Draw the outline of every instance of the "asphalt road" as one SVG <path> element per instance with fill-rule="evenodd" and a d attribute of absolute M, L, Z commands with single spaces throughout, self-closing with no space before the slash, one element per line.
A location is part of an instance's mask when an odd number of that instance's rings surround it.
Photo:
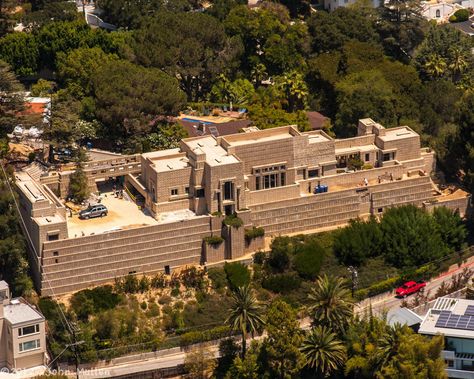
<path fill-rule="evenodd" d="M 357 313 L 363 313 L 371 307 L 374 314 L 381 314 L 393 309 L 399 308 L 403 300 L 395 297 L 393 292 L 391 294 L 380 297 L 375 297 L 367 301 L 361 302 L 356 310 Z M 449 270 L 446 272 L 428 282 L 424 290 L 427 294 L 432 295 L 428 298 L 433 298 L 437 291 L 444 281 L 448 282 L 451 281 L 452 277 L 462 272 L 464 268 L 469 268 L 474 269 L 474 257 L 470 257 L 465 263 L 460 266 L 456 265 L 451 266 Z M 415 295 L 411 295 L 405 299 L 408 301 Z"/>

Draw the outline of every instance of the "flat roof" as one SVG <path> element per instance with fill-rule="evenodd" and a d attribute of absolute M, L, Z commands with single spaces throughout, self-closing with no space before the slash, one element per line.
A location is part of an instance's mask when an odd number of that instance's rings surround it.
<path fill-rule="evenodd" d="M 185 140 L 185 142 L 193 152 L 206 155 L 206 162 L 211 166 L 217 166 L 222 164 L 226 164 L 239 163 L 239 160 L 233 155 L 229 155 L 227 151 L 221 146 L 217 144 L 217 140 L 211 136 L 205 136 L 207 137 L 197 138 Z M 248 135 L 255 134 L 253 133 L 249 133 Z"/>
<path fill-rule="evenodd" d="M 39 201 L 46 200 L 47 198 L 39 187 L 32 179 L 27 173 L 20 173 L 16 175 L 17 180 L 16 184 L 22 191 L 33 203 Z"/>
<path fill-rule="evenodd" d="M 308 142 L 311 144 L 316 143 L 328 142 L 332 140 L 325 135 L 321 133 L 309 133 L 307 134 L 308 138 Z"/>
<path fill-rule="evenodd" d="M 420 323 L 424 319 L 409 309 L 407 308 L 398 308 L 390 310 L 387 314 L 387 323 L 392 326 L 398 323 L 398 324 L 412 326 Z"/>
<path fill-rule="evenodd" d="M 223 137 L 224 140 L 231 146 L 240 146 L 244 145 L 271 141 L 275 141 L 292 138 L 299 133 L 298 131 L 291 126 L 285 126 L 281 127 L 277 127 L 269 129 L 260 130 L 250 133 L 243 133 L 235 134 Z"/>
<path fill-rule="evenodd" d="M 148 159 L 153 160 L 169 156 L 172 156 L 180 153 L 180 149 L 178 148 L 171 148 L 173 149 L 159 150 L 142 154 L 142 157 Z"/>
<path fill-rule="evenodd" d="M 361 152 L 366 152 L 377 151 L 378 149 L 375 145 L 371 144 L 372 145 L 354 146 L 356 147 L 343 148 L 335 149 L 335 155 L 341 155 L 354 153 Z"/>
<path fill-rule="evenodd" d="M 10 303 L 4 306 L 4 317 L 13 325 L 19 324 L 27 322 L 38 321 L 44 320 L 44 317 L 36 310 L 33 307 L 26 303 L 20 298 L 11 299 Z"/>
<path fill-rule="evenodd" d="M 66 220 L 63 217 L 58 214 L 53 215 L 55 216 L 37 217 L 34 218 L 38 225 L 50 225 L 63 222 Z"/>
<path fill-rule="evenodd" d="M 420 334 L 433 335 L 441 334 L 450 337 L 474 339 L 474 330 L 441 327 L 437 327 L 436 324 L 442 312 L 450 311 L 455 315 L 464 315 L 469 305 L 470 306 L 474 306 L 474 300 L 447 298 L 439 298 L 433 307 L 429 310 L 420 326 L 419 331 Z"/>
<path fill-rule="evenodd" d="M 182 169 L 189 167 L 189 160 L 183 155 L 182 157 L 166 158 L 168 159 L 164 158 L 159 160 L 154 160 L 154 166 L 156 171 L 159 172 L 165 172 Z"/>
<path fill-rule="evenodd" d="M 403 139 L 418 136 L 418 134 L 416 133 L 407 126 L 402 126 L 400 127 L 385 129 L 385 135 L 378 137 L 384 141 L 391 141 Z"/>

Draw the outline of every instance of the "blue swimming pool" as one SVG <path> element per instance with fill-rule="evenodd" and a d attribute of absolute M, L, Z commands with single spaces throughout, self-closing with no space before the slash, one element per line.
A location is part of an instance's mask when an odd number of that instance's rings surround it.
<path fill-rule="evenodd" d="M 199 123 L 203 123 L 202 124 L 206 125 L 215 124 L 212 122 L 208 122 L 196 119 L 190 118 L 182 118 L 183 121 Z"/>

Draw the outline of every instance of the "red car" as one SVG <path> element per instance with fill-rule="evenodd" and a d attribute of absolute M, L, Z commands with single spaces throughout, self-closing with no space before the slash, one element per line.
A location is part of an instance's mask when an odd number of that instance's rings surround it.
<path fill-rule="evenodd" d="M 417 292 L 423 289 L 426 285 L 425 281 L 420 281 L 416 282 L 414 281 L 410 281 L 405 283 L 401 286 L 397 288 L 395 292 L 397 297 L 405 297 L 409 295 Z"/>

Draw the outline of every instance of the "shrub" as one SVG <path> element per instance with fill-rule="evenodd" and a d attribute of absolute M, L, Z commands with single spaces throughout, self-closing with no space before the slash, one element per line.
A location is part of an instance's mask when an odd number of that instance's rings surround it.
<path fill-rule="evenodd" d="M 468 20 L 470 15 L 468 9 L 460 9 L 456 11 L 453 16 L 454 16 L 455 20 L 453 21 L 451 21 L 451 16 L 449 21 L 452 22 L 463 22 Z"/>
<path fill-rule="evenodd" d="M 171 291 L 171 296 L 174 297 L 178 297 L 180 295 L 180 291 L 178 287 L 174 287 Z"/>
<path fill-rule="evenodd" d="M 362 167 L 362 170 L 366 170 L 373 169 L 373 165 L 371 164 L 366 163 L 366 165 L 365 163 Z"/>
<path fill-rule="evenodd" d="M 158 273 L 151 279 L 151 283 L 150 284 L 152 288 L 159 289 L 164 288 L 166 285 L 166 281 L 165 277 L 163 273 Z"/>
<path fill-rule="evenodd" d="M 203 241 L 209 245 L 216 246 L 221 244 L 224 240 L 221 236 L 213 235 L 215 236 L 208 236 L 204 237 Z"/>
<path fill-rule="evenodd" d="M 453 23 L 457 22 L 457 19 L 455 15 L 451 15 L 449 18 L 449 22 Z"/>
<path fill-rule="evenodd" d="M 158 299 L 158 303 L 161 305 L 166 305 L 171 303 L 172 299 L 171 297 L 167 295 L 163 295 Z"/>
<path fill-rule="evenodd" d="M 210 341 L 219 339 L 230 335 L 230 328 L 227 326 L 220 326 L 209 330 L 201 331 L 194 331 L 188 332 L 180 336 L 180 346 L 186 346 L 198 343 Z"/>
<path fill-rule="evenodd" d="M 427 262 L 439 259 L 446 255 L 450 251 L 442 239 L 441 234 L 433 217 L 427 212 L 413 205 L 398 207 L 388 209 L 381 220 L 380 226 L 383 236 L 381 247 L 385 260 L 394 266 L 403 268 L 416 267 L 420 266 Z"/>
<path fill-rule="evenodd" d="M 228 215 L 224 218 L 223 223 L 228 226 L 238 228 L 244 225 L 243 220 L 236 215 L 237 214 L 231 214 L 233 215 Z"/>
<path fill-rule="evenodd" d="M 300 287 L 301 281 L 297 274 L 293 273 L 285 273 L 283 274 L 278 274 L 272 275 L 266 278 L 262 283 L 262 287 L 276 293 L 287 293 L 296 289 Z"/>
<path fill-rule="evenodd" d="M 359 170 L 363 167 L 364 163 L 360 158 L 350 158 L 348 161 L 348 168 L 351 169 L 355 170 Z"/>
<path fill-rule="evenodd" d="M 239 263 L 225 263 L 224 268 L 230 288 L 234 289 L 248 285 L 250 282 L 250 273 L 247 267 Z"/>
<path fill-rule="evenodd" d="M 148 308 L 147 314 L 146 312 L 147 317 L 157 317 L 160 315 L 160 311 L 159 306 L 155 303 L 151 303 Z"/>
<path fill-rule="evenodd" d="M 324 258 L 325 250 L 317 242 L 313 240 L 309 240 L 297 250 L 297 252 L 293 260 L 293 266 L 300 276 L 303 278 L 311 280 L 315 279 L 318 275 L 320 271 Z"/>
<path fill-rule="evenodd" d="M 142 310 L 146 310 L 148 307 L 146 301 L 144 301 L 140 303 L 140 307 Z"/>
<path fill-rule="evenodd" d="M 345 265 L 353 265 L 358 266 L 362 264 L 368 259 L 380 254 L 380 246 L 382 242 L 382 234 L 379 223 L 372 217 L 369 221 L 355 220 L 351 220 L 348 226 L 336 232 L 337 236 L 334 240 L 333 249 L 340 262 Z"/>
<path fill-rule="evenodd" d="M 106 310 L 115 308 L 122 300 L 124 298 L 113 291 L 113 286 L 108 285 L 102 286 L 91 289 L 82 290 L 72 295 L 70 302 L 71 306 L 79 319 L 86 320 L 91 315 Z"/>
<path fill-rule="evenodd" d="M 265 261 L 266 257 L 266 253 L 263 251 L 257 251 L 253 256 L 253 262 L 256 264 L 262 265 Z"/>
<path fill-rule="evenodd" d="M 278 272 L 282 272 L 288 269 L 290 265 L 290 257 L 287 250 L 286 250 L 282 248 L 277 248 L 277 249 L 272 247 L 272 249 L 267 260 L 268 264 L 276 271 Z"/>
<path fill-rule="evenodd" d="M 260 227 L 255 227 L 255 226 L 251 229 L 245 229 L 245 238 L 247 242 L 249 242 L 254 239 L 256 238 L 263 237 L 265 233 L 264 230 L 264 228 Z"/>
<path fill-rule="evenodd" d="M 138 284 L 139 290 L 141 293 L 148 291 L 150 288 L 150 280 L 146 275 L 142 276 Z"/>
<path fill-rule="evenodd" d="M 213 211 L 211 215 L 215 217 L 219 217 L 222 216 L 222 212 L 218 211 L 214 212 Z"/>
<path fill-rule="evenodd" d="M 215 267 L 217 268 L 210 268 L 208 271 L 208 276 L 211 281 L 211 284 L 214 289 L 217 290 L 225 288 L 226 284 L 227 284 L 226 273 L 223 268 L 219 268 Z"/>

